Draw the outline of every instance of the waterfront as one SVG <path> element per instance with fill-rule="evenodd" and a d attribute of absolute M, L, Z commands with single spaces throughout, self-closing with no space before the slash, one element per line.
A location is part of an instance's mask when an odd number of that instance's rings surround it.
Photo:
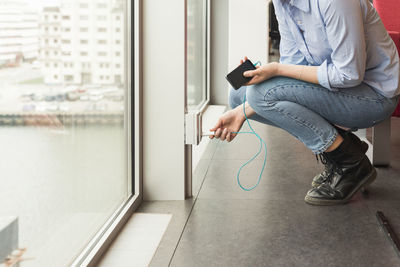
<path fill-rule="evenodd" d="M 0 216 L 14 215 L 19 217 L 19 241 L 20 247 L 27 247 L 26 257 L 34 257 L 34 259 L 22 263 L 20 267 L 47 266 L 65 266 L 73 256 L 80 251 L 82 247 L 126 198 L 128 194 L 128 183 L 126 173 L 126 146 L 124 128 L 119 125 L 109 126 L 94 125 L 85 127 L 81 126 L 65 127 L 0 127 L 0 145 L 1 149 L 0 170 L 2 174 L 0 178 Z"/>

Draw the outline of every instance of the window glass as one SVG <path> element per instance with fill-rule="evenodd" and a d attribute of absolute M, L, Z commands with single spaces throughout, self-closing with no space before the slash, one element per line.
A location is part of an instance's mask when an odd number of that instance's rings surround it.
<path fill-rule="evenodd" d="M 15 216 L 18 220 L 18 246 L 28 248 L 24 257 L 34 259 L 21 262 L 20 267 L 41 266 L 68 266 L 110 217 L 132 193 L 127 172 L 127 140 L 125 95 L 127 91 L 125 86 L 126 72 L 124 35 L 106 34 L 99 36 L 98 32 L 117 27 L 124 33 L 127 26 L 125 12 L 126 0 L 0 0 L 0 172 L 0 216 Z M 104 51 L 118 51 L 119 57 L 107 57 Z M 99 43 L 103 51 L 98 51 Z"/>
<path fill-rule="evenodd" d="M 207 0 L 188 0 L 187 7 L 187 104 L 189 109 L 196 109 L 207 99 L 207 22 Z"/>

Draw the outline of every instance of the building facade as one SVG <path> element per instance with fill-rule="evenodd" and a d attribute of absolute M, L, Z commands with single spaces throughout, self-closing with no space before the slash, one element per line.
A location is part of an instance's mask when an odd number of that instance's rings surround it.
<path fill-rule="evenodd" d="M 59 6 L 45 7 L 40 17 L 40 30 L 41 58 L 45 84 L 78 84 L 119 85 L 124 83 L 125 55 L 125 30 L 123 1 L 117 0 L 101 0 L 97 1 L 85 0 L 63 0 Z"/>
<path fill-rule="evenodd" d="M 39 48 L 39 34 L 38 13 L 33 8 L 26 4 L 26 1 L 18 0 L 0 0 L 0 67 L 14 67 L 25 61 L 31 62 L 38 58 Z"/>

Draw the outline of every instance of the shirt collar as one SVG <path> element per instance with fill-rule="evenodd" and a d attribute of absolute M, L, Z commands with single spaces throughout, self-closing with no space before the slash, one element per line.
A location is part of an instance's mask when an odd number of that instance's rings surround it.
<path fill-rule="evenodd" d="M 292 5 L 305 12 L 309 12 L 310 8 L 310 5 L 309 0 L 288 0 L 287 2 Z"/>

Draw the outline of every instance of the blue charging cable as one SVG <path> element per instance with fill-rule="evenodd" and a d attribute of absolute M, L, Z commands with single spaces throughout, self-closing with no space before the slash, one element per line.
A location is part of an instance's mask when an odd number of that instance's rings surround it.
<path fill-rule="evenodd" d="M 266 144 L 262 138 L 255 132 L 250 123 L 247 117 L 245 109 L 246 95 L 245 93 L 244 95 L 243 108 L 244 115 L 247 123 L 251 131 L 249 132 L 233 132 L 231 133 L 238 134 L 252 134 L 256 136 L 259 139 L 260 143 L 260 147 L 258 152 L 250 159 L 239 168 L 237 175 L 237 182 L 240 188 L 244 190 L 245 191 L 250 191 L 257 187 L 259 184 L 261 180 L 262 174 L 264 170 L 266 165 L 267 153 L 267 149 Z M 241 184 L 240 179 L 240 173 L 243 168 L 248 164 L 254 160 L 261 152 L 264 144 L 265 155 L 264 156 L 264 162 L 259 176 L 256 184 L 250 188 L 246 188 Z M 257 65 L 258 61 L 255 65 Z"/>

